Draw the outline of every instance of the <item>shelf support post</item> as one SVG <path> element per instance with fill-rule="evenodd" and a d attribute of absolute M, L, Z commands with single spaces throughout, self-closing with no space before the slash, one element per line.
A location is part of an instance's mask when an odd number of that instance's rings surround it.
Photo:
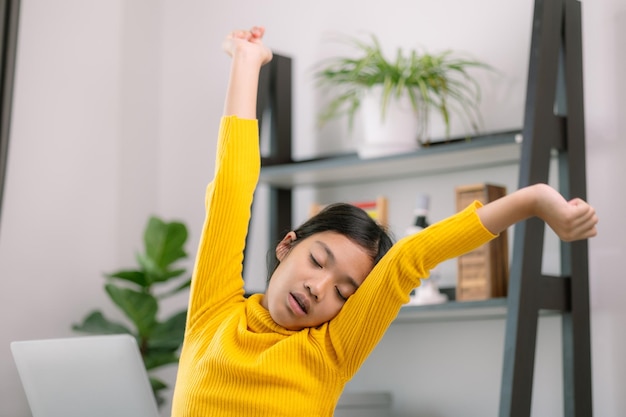
<path fill-rule="evenodd" d="M 274 52 L 272 61 L 261 68 L 257 98 L 257 118 L 259 122 L 261 157 L 262 166 L 268 166 L 292 163 L 292 58 Z M 268 244 L 270 249 L 277 244 L 284 234 L 291 229 L 292 213 L 292 190 L 274 187 L 270 187 L 268 212 L 269 218 L 269 231 Z"/>
<path fill-rule="evenodd" d="M 588 242 L 585 240 L 563 245 L 562 270 L 571 277 L 571 310 L 563 315 L 562 325 L 563 329 L 564 412 L 564 416 L 592 416 L 591 347 L 588 262 Z M 567 111 L 567 150 L 562 155 L 563 162 L 559 165 L 564 168 L 560 175 L 561 191 L 568 197 L 587 198 L 584 118 L 581 16 L 581 5 L 579 1 L 570 0 L 565 2 L 563 46 Z"/>
<path fill-rule="evenodd" d="M 564 384 L 563 389 L 564 413 L 566 417 L 591 416 L 591 372 L 587 241 L 561 244 L 561 283 L 555 282 L 553 277 L 544 277 L 541 273 L 545 224 L 536 218 L 515 225 L 513 248 L 514 253 L 510 276 L 500 408 L 499 417 L 526 417 L 530 414 L 539 310 L 545 307 L 562 309 L 563 372 Z M 534 12 L 519 182 L 519 188 L 548 180 L 551 153 L 554 148 L 558 151 L 559 173 L 559 187 L 565 198 L 580 197 L 586 200 L 586 187 L 582 66 L 581 19 L 579 0 L 536 0 Z M 541 289 L 551 288 L 550 295 Z"/>

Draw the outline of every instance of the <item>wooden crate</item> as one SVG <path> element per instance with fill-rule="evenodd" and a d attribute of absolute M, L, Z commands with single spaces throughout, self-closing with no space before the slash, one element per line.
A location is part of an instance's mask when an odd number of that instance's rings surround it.
<path fill-rule="evenodd" d="M 503 297 L 507 296 L 509 270 L 508 245 L 507 233 L 505 229 L 497 238 L 473 251 L 458 257 L 458 270 L 456 296 L 457 301 L 485 300 L 490 298 Z M 484 183 L 471 185 L 460 186 L 456 188 L 456 203 L 458 212 L 476 200 L 485 204 L 506 195 L 506 188 L 498 185 Z"/>

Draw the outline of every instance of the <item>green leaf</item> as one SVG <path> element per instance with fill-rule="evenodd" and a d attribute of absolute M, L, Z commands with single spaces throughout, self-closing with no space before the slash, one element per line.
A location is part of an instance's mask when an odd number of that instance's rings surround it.
<path fill-rule="evenodd" d="M 186 226 L 182 223 L 178 222 L 166 222 L 154 216 L 149 219 L 144 235 L 144 242 L 147 256 L 152 259 L 159 268 L 164 269 L 176 261 L 187 256 L 184 250 L 184 245 L 187 239 L 188 235 Z"/>
<path fill-rule="evenodd" d="M 148 349 L 170 349 L 177 350 L 182 344 L 185 330 L 187 311 L 185 310 L 177 313 L 162 322 L 157 323 L 154 327 L 149 340 L 148 341 Z"/>
<path fill-rule="evenodd" d="M 153 390 L 157 390 L 156 391 L 164 389 L 168 387 L 168 385 L 166 384 L 161 380 L 152 376 L 150 376 L 149 379 Z"/>
<path fill-rule="evenodd" d="M 134 283 L 143 288 L 148 287 L 149 283 L 146 276 L 145 272 L 137 270 L 123 270 L 105 275 L 110 278 L 115 278 L 127 281 Z"/>
<path fill-rule="evenodd" d="M 135 325 L 141 337 L 148 337 L 152 329 L 156 322 L 156 316 L 158 308 L 157 300 L 151 294 L 135 291 L 131 289 L 118 287 L 112 284 L 107 284 L 105 288 L 110 297 L 113 301 Z"/>
<path fill-rule="evenodd" d="M 158 279 L 164 272 L 158 265 L 156 261 L 147 255 L 145 254 L 137 253 L 135 257 L 137 262 L 140 266 L 141 270 L 144 271 L 145 276 L 146 288 L 150 288 L 154 282 L 156 282 Z"/>
<path fill-rule="evenodd" d="M 186 273 L 186 269 L 180 268 L 182 269 L 178 269 L 165 271 L 157 276 L 154 277 L 153 282 L 153 283 L 162 282 L 168 281 L 174 278 L 176 278 Z"/>
<path fill-rule="evenodd" d="M 184 282 L 171 290 L 159 295 L 159 296 L 156 298 L 161 299 L 167 298 L 180 292 L 190 287 L 191 285 L 191 277 Z"/>
<path fill-rule="evenodd" d="M 167 383 L 166 385 L 163 381 L 152 376 L 149 377 L 149 378 L 152 390 L 156 400 L 158 407 L 162 406 L 165 402 L 165 398 L 164 397 L 160 395 L 160 390 L 161 391 L 168 388 Z"/>
<path fill-rule="evenodd" d="M 151 370 L 163 366 L 177 363 L 179 359 L 178 355 L 174 352 L 170 351 L 149 351 L 144 354 L 143 358 L 144 360 L 144 364 L 147 370 Z"/>
<path fill-rule="evenodd" d="M 71 328 L 76 331 L 93 334 L 132 334 L 131 330 L 122 324 L 106 319 L 100 311 L 94 311 L 88 315 L 81 324 L 74 324 Z"/>

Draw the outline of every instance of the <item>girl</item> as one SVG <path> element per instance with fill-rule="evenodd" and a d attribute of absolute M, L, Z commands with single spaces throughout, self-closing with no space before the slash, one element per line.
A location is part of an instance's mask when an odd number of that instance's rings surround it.
<path fill-rule="evenodd" d="M 539 184 L 521 189 L 484 206 L 477 202 L 459 213 L 393 245 L 385 232 L 360 209 L 340 204 L 329 207 L 297 229 L 288 233 L 276 248 L 277 267 L 272 274 L 266 292 L 245 298 L 242 276 L 243 251 L 253 195 L 259 176 L 260 160 L 256 105 L 257 84 L 260 67 L 271 60 L 273 54 L 262 42 L 264 27 L 255 27 L 248 31 L 236 31 L 227 36 L 223 46 L 232 59 L 224 112 L 218 137 L 216 171 L 206 195 L 206 218 L 195 264 L 186 329 L 173 402 L 172 416 L 332 416 L 343 387 L 354 375 L 381 338 L 414 287 L 439 263 L 479 247 L 513 224 L 533 216 L 541 217 L 563 240 L 570 241 L 595 236 L 597 219 L 593 208 L 579 198 L 568 202 L 548 185 Z"/>

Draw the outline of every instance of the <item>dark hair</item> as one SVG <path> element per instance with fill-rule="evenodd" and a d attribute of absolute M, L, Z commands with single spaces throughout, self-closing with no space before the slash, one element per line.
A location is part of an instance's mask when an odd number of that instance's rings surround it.
<path fill-rule="evenodd" d="M 376 265 L 393 245 L 392 237 L 386 228 L 377 223 L 369 214 L 362 209 L 353 205 L 345 203 L 335 203 L 325 207 L 317 214 L 306 221 L 301 226 L 294 230 L 296 238 L 292 243 L 293 247 L 300 241 L 318 233 L 329 231 L 335 232 L 345 236 L 366 250 Z M 268 263 L 269 271 L 268 281 L 279 263 L 272 249 L 272 262 Z"/>

